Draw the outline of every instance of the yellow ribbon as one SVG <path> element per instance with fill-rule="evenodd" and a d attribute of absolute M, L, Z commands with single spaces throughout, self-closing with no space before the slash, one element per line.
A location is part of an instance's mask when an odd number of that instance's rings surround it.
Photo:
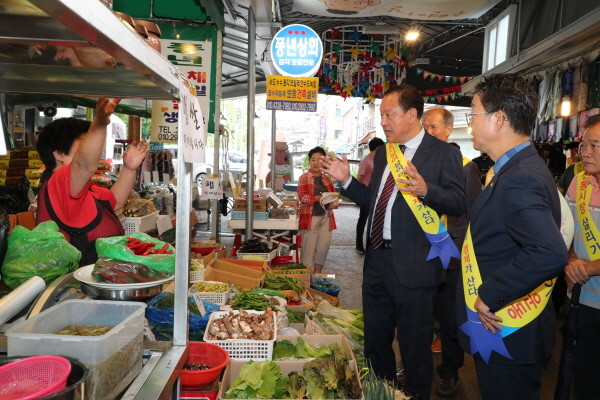
<path fill-rule="evenodd" d="M 600 246 L 599 242 L 600 238 L 600 233 L 589 212 L 589 208 L 592 192 L 592 185 L 590 181 L 590 174 L 586 173 L 581 173 L 576 176 L 576 208 L 578 221 L 581 229 L 586 251 L 590 260 L 596 260 L 600 258 Z"/>
<path fill-rule="evenodd" d="M 576 163 L 574 169 L 574 175 L 578 175 L 580 173 L 584 171 L 584 169 L 583 162 L 580 161 Z"/>
<path fill-rule="evenodd" d="M 463 155 L 462 158 L 463 167 L 467 165 L 467 164 L 472 161 Z"/>
<path fill-rule="evenodd" d="M 504 327 L 517 328 L 502 331 L 502 336 L 506 336 L 537 318 L 547 305 L 556 278 L 551 280 L 544 282 L 531 292 L 524 296 L 513 301 L 496 312 L 495 315 L 501 318 L 503 322 L 500 324 Z M 467 307 L 474 312 L 476 312 L 474 305 L 478 295 L 478 289 L 482 282 L 481 276 L 476 257 L 469 224 L 461 255 L 462 263 L 464 296 Z"/>
<path fill-rule="evenodd" d="M 407 203 L 415 216 L 419 224 L 425 233 L 437 234 L 440 225 L 440 221 L 437 212 L 426 205 L 413 193 L 402 190 L 408 187 L 408 184 L 399 183 L 397 179 L 411 179 L 404 172 L 407 162 L 398 144 L 390 142 L 386 144 L 386 151 L 388 164 L 393 177 L 404 199 Z"/>

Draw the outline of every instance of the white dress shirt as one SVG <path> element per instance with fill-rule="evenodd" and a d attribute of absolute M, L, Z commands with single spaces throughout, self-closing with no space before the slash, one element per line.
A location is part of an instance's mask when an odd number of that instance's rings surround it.
<path fill-rule="evenodd" d="M 383 240 L 391 240 L 391 224 L 392 208 L 399 190 L 394 190 L 391 195 L 388 202 L 384 218 L 383 233 Z M 404 144 L 406 147 L 404 153 L 404 157 L 408 160 L 412 160 L 413 157 L 422 141 L 426 131 L 422 128 L 418 135 Z M 376 203 L 375 206 L 375 210 L 377 207 L 377 202 L 378 202 L 390 171 L 389 165 L 386 164 L 378 190 Z M 347 189 L 351 181 L 351 177 L 343 184 L 343 188 Z"/>

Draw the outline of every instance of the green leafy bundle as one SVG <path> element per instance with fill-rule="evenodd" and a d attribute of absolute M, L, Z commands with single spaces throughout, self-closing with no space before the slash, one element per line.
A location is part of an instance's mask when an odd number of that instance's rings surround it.
<path fill-rule="evenodd" d="M 225 398 L 232 399 L 280 399 L 287 398 L 287 389 L 288 379 L 283 377 L 279 365 L 270 361 L 258 362 L 250 361 L 242 366 L 239 376 L 234 381 L 231 387 L 225 394 Z"/>
<path fill-rule="evenodd" d="M 267 289 L 278 290 L 293 290 L 299 294 L 304 292 L 306 288 L 302 284 L 297 278 L 282 276 L 275 276 L 266 272 L 266 279 L 263 287 Z"/>
<path fill-rule="evenodd" d="M 332 355 L 332 349 L 337 346 L 345 356 L 345 351 L 337 344 L 324 345 L 317 348 L 310 346 L 301 336 L 297 336 L 297 344 L 295 345 L 289 340 L 276 341 L 273 352 L 273 360 L 281 359 L 294 358 L 299 359 L 328 357 Z"/>

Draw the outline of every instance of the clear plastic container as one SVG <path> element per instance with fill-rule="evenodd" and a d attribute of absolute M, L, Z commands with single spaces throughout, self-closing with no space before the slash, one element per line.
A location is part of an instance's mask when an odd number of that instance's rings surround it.
<path fill-rule="evenodd" d="M 8 356 L 59 355 L 76 358 L 84 364 L 90 371 L 89 379 L 86 383 L 86 394 L 92 399 L 112 399 L 118 396 L 141 370 L 142 366 L 144 312 L 146 304 L 137 302 L 122 302 L 91 300 L 68 300 L 58 304 L 30 319 L 14 325 L 6 333 L 8 341 Z M 99 336 L 86 336 L 58 335 L 54 333 L 72 325 L 90 325 L 113 326 L 106 334 Z"/>

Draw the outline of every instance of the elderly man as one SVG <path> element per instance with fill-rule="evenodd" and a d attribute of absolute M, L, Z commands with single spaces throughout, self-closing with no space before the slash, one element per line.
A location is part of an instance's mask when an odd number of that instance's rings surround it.
<path fill-rule="evenodd" d="M 460 328 L 459 339 L 464 349 L 474 355 L 482 400 L 508 399 L 539 400 L 541 378 L 554 348 L 555 318 L 553 306 L 549 300 L 554 280 L 566 264 L 567 251 L 559 229 L 561 218 L 559 196 L 552 175 L 530 141 L 530 134 L 535 122 L 538 100 L 536 93 L 525 80 L 514 75 L 491 75 L 476 86 L 467 121 L 472 127 L 474 148 L 487 153 L 495 162 L 493 168 L 494 176 L 478 197 L 469 213 L 470 225 L 462 250 L 462 277 L 457 309 Z"/>
<path fill-rule="evenodd" d="M 598 229 L 600 221 L 600 119 L 586 129 L 579 148 L 585 171 L 576 175 L 568 189 L 567 198 L 575 220 L 575 235 L 565 272 L 569 289 L 575 284 L 582 284 L 577 319 L 577 339 L 574 362 L 574 400 L 591 400 L 600 398 L 600 381 L 598 377 L 598 360 L 600 360 L 600 346 L 597 333 L 600 332 L 600 253 L 600 233 Z"/>
<path fill-rule="evenodd" d="M 380 106 L 381 122 L 388 144 L 376 151 L 371 181 L 368 187 L 351 178 L 347 159 L 339 160 L 331 154 L 322 160 L 323 170 L 344 184 L 343 194 L 359 204 L 369 206 L 368 238 L 363 273 L 363 305 L 365 317 L 365 354 L 378 376 L 391 380 L 395 378 L 395 358 L 392 346 L 396 329 L 406 377 L 406 385 L 418 392 L 423 400 L 430 399 L 433 364 L 430 348 L 433 331 L 433 306 L 438 286 L 445 279 L 445 269 L 451 256 L 459 257 L 458 251 L 440 220 L 439 215 L 461 216 L 466 211 L 466 200 L 461 157 L 458 149 L 426 133 L 420 123 L 424 105 L 421 95 L 413 86 L 403 85 L 390 89 L 385 95 Z"/>
<path fill-rule="evenodd" d="M 438 394 L 444 397 L 452 396 L 457 392 L 459 380 L 458 371 L 464 361 L 464 353 L 458 341 L 458 329 L 456 321 L 456 290 L 458 279 L 460 275 L 460 260 L 452 258 L 447 273 L 447 279 L 439 286 L 435 304 L 434 315 L 439 324 L 439 330 L 441 345 L 442 360 L 437 370 L 440 379 L 436 390 Z M 451 112 L 443 108 L 432 108 L 425 112 L 422 123 L 425 131 L 443 141 L 447 142 L 453 130 L 454 118 Z M 482 189 L 479 170 L 476 164 L 463 156 L 462 161 L 466 179 L 465 184 L 468 208 L 469 210 Z M 447 229 L 458 248 L 462 247 L 468 225 L 468 212 L 458 217 L 447 217 Z"/>

